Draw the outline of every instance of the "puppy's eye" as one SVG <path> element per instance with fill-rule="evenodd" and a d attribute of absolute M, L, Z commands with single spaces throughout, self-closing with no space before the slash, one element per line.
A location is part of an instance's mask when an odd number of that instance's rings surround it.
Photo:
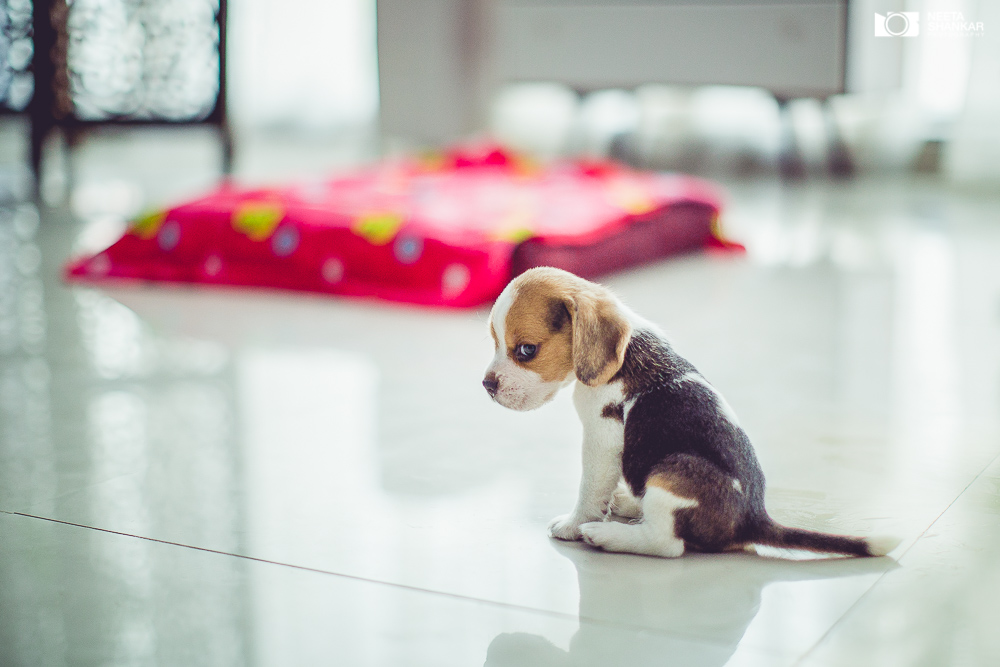
<path fill-rule="evenodd" d="M 520 344 L 515 349 L 515 355 L 518 360 L 523 362 L 530 361 L 537 353 L 538 347 L 533 344 Z"/>

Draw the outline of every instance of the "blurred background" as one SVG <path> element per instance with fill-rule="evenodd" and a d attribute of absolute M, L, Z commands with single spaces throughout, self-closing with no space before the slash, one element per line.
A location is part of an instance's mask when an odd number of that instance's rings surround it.
<path fill-rule="evenodd" d="M 741 178 L 924 173 L 960 183 L 997 183 L 997 165 L 998 49 L 987 30 L 996 7 L 985 0 L 783 0 L 640 1 L 636 0 L 290 0 L 281 4 L 264 0 L 168 0 L 146 3 L 89 0 L 33 4 L 28 0 L 5 1 L 0 94 L 6 178 L 21 182 L 29 176 L 17 165 L 41 164 L 41 192 L 53 204 L 76 188 L 83 200 L 90 188 L 138 175 L 127 158 L 116 173 L 106 158 L 116 152 L 156 150 L 157 160 L 134 158 L 142 172 L 174 171 L 176 185 L 163 193 L 146 184 L 127 195 L 134 206 L 151 205 L 207 187 L 224 169 L 251 180 L 287 179 L 394 152 L 486 134 L 538 155 L 610 155 L 640 166 Z M 873 16 L 894 14 L 892 34 L 874 38 Z M 913 13 L 924 16 L 920 34 L 900 22 Z M 221 130 L 216 155 L 204 136 L 206 128 Z M 49 21 L 30 32 L 33 14 Z M 931 16 L 950 26 L 932 31 Z"/>

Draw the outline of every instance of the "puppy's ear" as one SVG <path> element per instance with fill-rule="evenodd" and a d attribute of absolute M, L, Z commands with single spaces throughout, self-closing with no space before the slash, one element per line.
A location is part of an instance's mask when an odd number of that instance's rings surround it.
<path fill-rule="evenodd" d="M 582 291 L 573 296 L 572 303 L 572 355 L 575 373 L 579 381 L 589 386 L 596 386 L 608 382 L 622 366 L 626 348 L 632 332 L 630 324 L 612 300 L 602 295 L 587 291 Z"/>

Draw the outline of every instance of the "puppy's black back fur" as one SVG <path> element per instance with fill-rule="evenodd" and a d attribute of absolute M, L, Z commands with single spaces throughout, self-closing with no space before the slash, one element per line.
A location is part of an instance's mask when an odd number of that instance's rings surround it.
<path fill-rule="evenodd" d="M 688 547 L 702 551 L 718 552 L 752 543 L 825 552 L 870 555 L 867 543 L 863 540 L 783 527 L 773 522 L 766 512 L 764 501 L 765 479 L 745 430 L 721 414 L 719 396 L 697 376 L 693 381 L 688 374 L 698 374 L 694 366 L 677 354 L 663 338 L 647 330 L 635 330 L 627 347 L 622 367 L 612 381 L 623 381 L 626 406 L 624 448 L 622 458 L 623 476 L 634 494 L 641 497 L 651 476 L 668 485 L 677 496 L 698 501 L 696 506 L 675 511 L 675 531 Z"/>

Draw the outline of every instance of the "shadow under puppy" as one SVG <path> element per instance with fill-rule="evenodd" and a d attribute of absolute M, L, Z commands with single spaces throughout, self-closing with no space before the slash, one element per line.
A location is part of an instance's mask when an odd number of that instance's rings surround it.
<path fill-rule="evenodd" d="M 759 545 L 861 556 L 884 556 L 899 543 L 895 538 L 856 538 L 780 526 L 769 517 L 764 504 L 765 479 L 751 444 L 728 403 L 691 364 L 675 352 L 662 332 L 627 308 L 608 289 L 556 268 L 540 267 L 523 273 L 508 284 L 496 301 L 490 316 L 490 331 L 497 350 L 482 383 L 493 400 L 506 407 L 525 412 L 549 402 L 561 388 L 575 382 L 573 401 L 583 425 L 583 474 L 577 504 L 570 514 L 556 518 L 549 526 L 550 536 L 564 540 L 581 540 L 606 550 L 666 557 L 679 557 L 687 549 L 705 552 L 719 552 Z M 628 523 L 608 520 L 611 514 L 633 520 Z"/>

